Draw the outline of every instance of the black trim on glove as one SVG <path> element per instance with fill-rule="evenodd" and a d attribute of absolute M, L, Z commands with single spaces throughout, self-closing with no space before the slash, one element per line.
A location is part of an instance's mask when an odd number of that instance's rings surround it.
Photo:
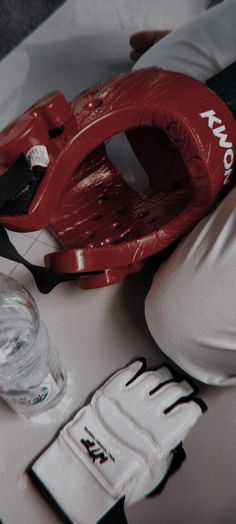
<path fill-rule="evenodd" d="M 37 488 L 41 491 L 45 498 L 50 504 L 56 512 L 59 517 L 64 524 L 75 524 L 71 520 L 66 514 L 39 478 L 31 467 L 27 472 L 29 476 Z M 128 524 L 125 514 L 124 507 L 124 503 L 125 497 L 122 497 L 96 524 Z"/>
<path fill-rule="evenodd" d="M 146 359 L 144 357 L 140 357 L 140 358 L 134 360 L 136 361 L 140 361 L 141 365 L 140 369 L 137 372 L 126 384 L 126 386 L 128 386 L 134 381 L 143 373 L 146 371 L 147 365 Z"/>
<path fill-rule="evenodd" d="M 162 480 L 150 493 L 146 495 L 147 499 L 155 496 L 161 493 L 165 486 L 169 478 L 178 470 L 179 470 L 183 462 L 186 458 L 186 454 L 182 446 L 182 442 L 172 451 L 173 455 L 172 461 L 169 469 L 166 474 Z"/>
<path fill-rule="evenodd" d="M 101 518 L 97 523 L 98 524 L 128 524 L 128 522 L 125 515 L 124 506 L 125 497 L 122 497 L 106 514 L 106 515 Z"/>
<path fill-rule="evenodd" d="M 61 507 L 57 502 L 52 495 L 47 489 L 33 470 L 31 467 L 27 472 L 30 478 L 38 489 L 41 491 L 45 498 L 50 504 L 58 515 L 63 523 L 64 524 L 75 524 L 70 519 L 65 513 Z"/>

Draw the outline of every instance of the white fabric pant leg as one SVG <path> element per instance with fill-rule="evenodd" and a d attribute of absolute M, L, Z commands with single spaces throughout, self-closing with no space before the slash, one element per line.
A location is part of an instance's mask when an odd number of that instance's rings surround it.
<path fill-rule="evenodd" d="M 172 256 L 157 273 L 146 301 L 146 319 L 150 330 L 158 345 L 183 369 L 191 375 L 204 382 L 214 384 L 236 384 L 236 214 L 236 189 L 234 189 L 214 213 L 199 224 L 194 230 L 180 245 Z M 179 28 L 164 38 L 152 47 L 138 60 L 133 69 L 136 70 L 153 66 L 186 74 L 203 82 L 236 60 L 236 33 L 235 29 L 236 11 L 236 0 L 227 0 L 197 17 L 191 22 Z M 122 164 L 117 166 L 122 172 L 129 172 L 130 160 L 127 147 L 122 149 L 120 141 L 118 150 L 122 152 Z M 112 146 L 117 146 L 111 139 L 109 156 L 113 160 Z M 124 134 L 122 140 L 127 140 Z M 122 171 L 122 166 L 127 168 Z"/>
<path fill-rule="evenodd" d="M 212 215 L 203 220 L 179 246 L 171 257 L 158 271 L 146 300 L 146 320 L 152 335 L 161 349 L 189 374 L 206 383 L 222 385 L 236 384 L 236 210 L 236 189 L 234 189 Z M 134 70 L 155 66 L 189 75 L 203 82 L 236 60 L 236 34 L 235 30 L 236 8 L 236 0 L 225 0 L 164 38 L 147 51 L 135 64 Z"/>
<path fill-rule="evenodd" d="M 166 36 L 146 51 L 136 63 L 132 69 L 135 70 L 156 66 L 166 70 L 173 71 L 185 74 L 204 82 L 209 78 L 235 61 L 236 57 L 236 33 L 235 29 L 236 11 L 236 4 L 235 0 L 226 0 L 202 13 L 190 22 L 180 27 Z"/>
<path fill-rule="evenodd" d="M 236 188 L 234 188 L 217 208 L 207 217 L 200 222 L 194 229 L 178 246 L 172 255 L 160 268 L 157 272 L 146 300 L 145 307 L 146 320 L 150 331 L 157 344 L 175 363 L 192 376 L 208 384 L 223 385 L 236 385 Z"/>

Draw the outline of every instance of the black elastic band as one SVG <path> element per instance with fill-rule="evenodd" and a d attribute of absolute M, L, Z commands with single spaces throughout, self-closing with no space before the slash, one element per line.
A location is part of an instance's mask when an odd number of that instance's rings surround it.
<path fill-rule="evenodd" d="M 101 271 L 96 272 L 72 273 L 58 273 L 52 269 L 35 265 L 31 263 L 26 260 L 18 253 L 16 249 L 11 242 L 4 227 L 0 225 L 0 256 L 8 259 L 14 261 L 23 265 L 30 271 L 34 278 L 39 291 L 45 294 L 49 293 L 54 287 L 60 283 L 67 281 L 75 280 L 83 276 L 87 276 L 97 274 Z"/>
<path fill-rule="evenodd" d="M 14 163 L 4 174 L 0 176 L 0 207 L 7 201 L 25 188 L 29 184 L 34 180 L 34 175 L 30 169 L 25 155 L 22 152 Z"/>

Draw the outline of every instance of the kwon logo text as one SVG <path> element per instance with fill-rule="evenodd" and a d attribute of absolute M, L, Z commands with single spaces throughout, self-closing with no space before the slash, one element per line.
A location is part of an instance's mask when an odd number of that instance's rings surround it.
<path fill-rule="evenodd" d="M 230 178 L 233 169 L 234 159 L 233 145 L 232 142 L 228 141 L 228 135 L 225 126 L 220 118 L 217 117 L 215 112 L 212 108 L 210 111 L 203 112 L 198 115 L 202 118 L 206 118 L 208 122 L 208 128 L 212 130 L 213 135 L 217 138 L 219 142 L 219 146 L 225 150 L 223 159 L 224 171 L 225 169 L 224 176 L 224 184 L 227 184 Z"/>

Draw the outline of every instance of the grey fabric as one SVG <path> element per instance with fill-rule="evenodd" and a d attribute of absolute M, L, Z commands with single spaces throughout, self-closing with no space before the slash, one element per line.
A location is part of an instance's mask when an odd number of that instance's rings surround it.
<path fill-rule="evenodd" d="M 209 2 L 209 7 L 211 7 L 223 1 L 224 0 L 211 0 L 210 4 Z"/>
<path fill-rule="evenodd" d="M 0 60 L 7 54 L 36 28 L 60 6 L 64 3 L 65 0 L 0 0 Z"/>

